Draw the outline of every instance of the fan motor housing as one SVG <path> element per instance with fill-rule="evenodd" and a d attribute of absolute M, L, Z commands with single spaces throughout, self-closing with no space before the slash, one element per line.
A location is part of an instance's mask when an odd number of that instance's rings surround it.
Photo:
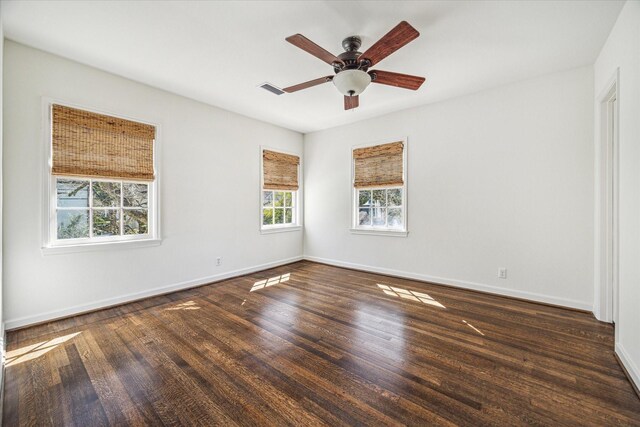
<path fill-rule="evenodd" d="M 356 69 L 360 69 L 367 72 L 368 66 L 364 66 L 358 60 L 362 53 L 358 51 L 362 42 L 360 36 L 349 36 L 342 41 L 342 46 L 345 50 L 345 52 L 337 56 L 345 65 L 334 66 L 334 70 L 336 74 L 343 70 Z"/>
<path fill-rule="evenodd" d="M 353 52 L 357 51 L 360 47 L 362 43 L 361 38 L 358 36 L 352 36 L 345 38 L 342 42 L 342 46 L 346 52 Z"/>

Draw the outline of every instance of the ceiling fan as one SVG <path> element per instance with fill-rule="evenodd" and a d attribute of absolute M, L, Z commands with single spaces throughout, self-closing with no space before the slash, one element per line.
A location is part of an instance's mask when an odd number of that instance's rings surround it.
<path fill-rule="evenodd" d="M 395 27 L 363 53 L 357 52 L 361 45 L 361 39 L 357 36 L 347 37 L 341 42 L 345 52 L 337 56 L 332 54 L 299 33 L 286 38 L 286 41 L 315 56 L 333 67 L 335 74 L 323 77 L 282 89 L 284 92 L 291 93 L 331 81 L 344 96 L 344 109 L 349 110 L 359 106 L 359 95 L 373 82 L 417 91 L 426 78 L 380 70 L 368 70 L 374 65 L 418 37 L 420 33 L 406 21 L 402 21 Z"/>

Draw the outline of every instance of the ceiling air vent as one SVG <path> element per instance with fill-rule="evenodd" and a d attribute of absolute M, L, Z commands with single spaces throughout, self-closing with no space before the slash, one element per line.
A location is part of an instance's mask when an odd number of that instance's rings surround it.
<path fill-rule="evenodd" d="M 284 92 L 279 88 L 269 83 L 265 83 L 261 85 L 260 86 L 260 87 L 274 94 L 279 95 L 283 94 Z"/>

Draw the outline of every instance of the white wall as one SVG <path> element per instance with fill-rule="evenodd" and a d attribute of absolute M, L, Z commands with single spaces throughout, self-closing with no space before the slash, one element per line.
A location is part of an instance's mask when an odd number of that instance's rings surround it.
<path fill-rule="evenodd" d="M 3 197 L 3 178 L 2 157 L 3 135 L 3 85 L 3 61 L 4 39 L 4 31 L 2 19 L 2 6 L 0 1 L 0 358 L 1 362 L 0 369 L 0 388 L 2 384 L 4 361 L 5 339 L 4 341 L 5 330 L 3 304 L 3 281 L 2 276 L 3 266 L 2 245 L 3 240 L 2 225 Z"/>
<path fill-rule="evenodd" d="M 4 253 L 5 317 L 9 328 L 171 289 L 175 285 L 195 284 L 250 268 L 262 268 L 273 263 L 299 258 L 302 252 L 302 231 L 263 235 L 259 234 L 259 178 L 260 144 L 302 154 L 302 135 L 159 90 L 12 42 L 8 40 L 5 47 L 4 174 Z M 123 248 L 84 253 L 45 255 L 41 252 L 43 160 L 46 147 L 41 126 L 41 99 L 43 95 L 160 124 L 162 130 L 159 169 L 161 197 L 162 246 L 130 249 Z M 222 266 L 215 267 L 216 256 L 223 256 Z"/>
<path fill-rule="evenodd" d="M 593 303 L 593 74 L 590 66 L 488 90 L 441 103 L 411 109 L 350 125 L 305 135 L 305 257 L 340 265 L 366 267 L 373 270 L 591 310 Z M 379 141 L 408 136 L 408 238 L 350 234 L 349 230 L 351 217 L 350 150 L 353 145 Z M 498 267 L 508 267 L 507 280 L 497 278 Z"/>
<path fill-rule="evenodd" d="M 594 66 L 595 95 L 599 95 L 605 88 L 609 80 L 619 67 L 619 264 L 619 304 L 618 323 L 616 327 L 616 351 L 632 376 L 637 386 L 640 387 L 640 298 L 640 97 L 640 1 L 629 0 L 624 6 L 613 29 Z M 599 129 L 598 122 L 595 129 Z"/>

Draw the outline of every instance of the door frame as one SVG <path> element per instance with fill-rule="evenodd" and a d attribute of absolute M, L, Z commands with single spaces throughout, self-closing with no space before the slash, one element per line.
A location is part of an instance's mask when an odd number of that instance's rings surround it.
<path fill-rule="evenodd" d="M 619 68 L 613 74 L 596 99 L 595 203 L 595 268 L 594 274 L 595 282 L 594 305 L 594 313 L 597 319 L 609 323 L 617 323 L 618 301 L 619 231 L 618 223 L 619 219 L 619 107 L 620 101 L 619 78 Z"/>

